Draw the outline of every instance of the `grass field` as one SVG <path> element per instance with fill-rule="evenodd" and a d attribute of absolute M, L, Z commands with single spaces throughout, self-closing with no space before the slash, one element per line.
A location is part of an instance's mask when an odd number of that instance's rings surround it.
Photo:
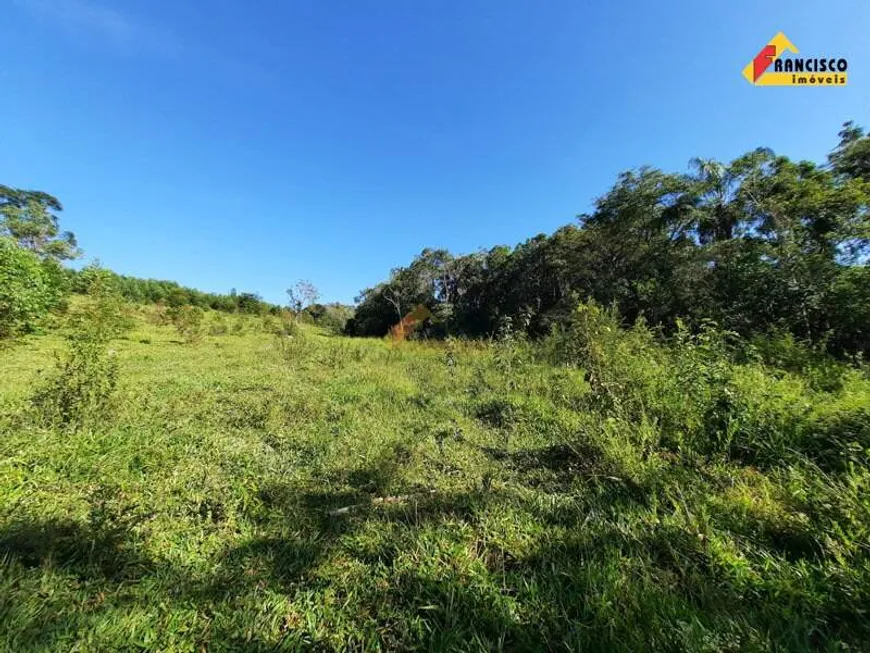
<path fill-rule="evenodd" d="M 112 345 L 120 371 L 115 407 L 99 424 L 73 429 L 47 425 L 34 416 L 30 398 L 54 364 L 52 352 L 66 346 L 57 335 L 32 336 L 0 354 L 0 648 L 10 651 L 399 650 L 870 650 L 870 469 L 867 459 L 870 382 L 861 370 L 840 368 L 833 381 L 750 362 L 722 364 L 685 356 L 608 376 L 553 364 L 528 344 L 402 343 L 341 338 L 310 329 L 294 339 L 264 333 L 252 319 L 243 334 L 213 336 L 185 345 L 172 328 L 143 321 Z M 711 433 L 721 375 L 727 375 L 730 407 L 721 446 L 702 446 L 699 433 Z"/>

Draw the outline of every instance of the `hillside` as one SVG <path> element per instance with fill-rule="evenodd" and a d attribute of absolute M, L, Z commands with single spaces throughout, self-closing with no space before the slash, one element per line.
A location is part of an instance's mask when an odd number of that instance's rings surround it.
<path fill-rule="evenodd" d="M 777 12 L 775 23 L 756 19 L 757 3 L 652 2 L 231 1 L 14 0 L 3 5 L 0 189 L 0 653 L 438 652 L 503 653 L 870 653 L 870 132 L 867 128 L 870 0 Z"/>
<path fill-rule="evenodd" d="M 185 342 L 171 326 L 157 326 L 152 308 L 135 309 L 131 328 L 107 344 L 119 381 L 97 412 L 64 422 L 33 398 L 40 388 L 63 388 L 52 352 L 69 361 L 62 325 L 0 353 L 0 552 L 0 647 L 4 650 L 605 650 L 859 650 L 870 638 L 866 609 L 870 585 L 868 466 L 870 383 L 864 370 L 817 359 L 788 339 L 755 354 L 716 331 L 677 336 L 664 345 L 645 329 L 613 330 L 613 316 L 591 305 L 577 310 L 569 336 L 533 344 L 508 332 L 494 342 L 401 343 L 335 337 L 307 326 L 291 336 L 266 333 L 261 318 L 234 315 L 229 333 Z M 87 406 L 94 396 L 65 393 Z"/>

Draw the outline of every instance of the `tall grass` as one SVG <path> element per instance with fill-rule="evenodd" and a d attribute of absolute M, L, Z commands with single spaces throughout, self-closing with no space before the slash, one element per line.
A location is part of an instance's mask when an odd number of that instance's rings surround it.
<path fill-rule="evenodd" d="M 798 343 L 742 342 L 711 324 L 666 339 L 641 322 L 626 330 L 611 310 L 592 305 L 579 307 L 568 325 L 538 344 L 515 336 L 506 327 L 493 342 L 401 343 L 337 338 L 303 325 L 292 335 L 256 319 L 238 319 L 242 334 L 204 334 L 198 341 L 180 344 L 171 326 L 138 322 L 129 338 L 100 340 L 97 359 L 111 348 L 123 396 L 111 413 L 85 400 L 87 419 L 41 419 L 22 430 L 20 421 L 0 419 L 0 553 L 0 641 L 7 650 L 681 650 L 862 650 L 870 639 L 870 473 L 868 419 L 870 381 L 860 364 L 835 366 Z M 47 336 L 0 354 L 12 374 L 0 379 L 1 406 L 29 405 L 34 379 L 23 371 L 41 365 L 55 340 Z M 98 364 L 88 382 L 68 384 L 103 396 Z"/>

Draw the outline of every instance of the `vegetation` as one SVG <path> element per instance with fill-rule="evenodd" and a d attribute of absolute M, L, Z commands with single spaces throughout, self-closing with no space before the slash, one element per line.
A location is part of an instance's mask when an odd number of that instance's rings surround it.
<path fill-rule="evenodd" d="M 33 377 L 61 341 L 55 336 L 36 337 L 3 353 L 0 545 L 4 557 L 0 596 L 3 647 L 12 650 L 272 650 L 374 648 L 458 650 L 775 650 L 860 649 L 870 636 L 866 611 L 870 581 L 870 410 L 870 379 L 865 371 L 818 355 L 786 337 L 750 345 L 711 327 L 694 334 L 682 329 L 664 343 L 642 322 L 623 331 L 615 314 L 596 305 L 581 305 L 561 332 L 534 344 L 506 326 L 497 342 L 403 343 L 330 337 L 306 327 L 302 340 L 265 333 L 257 319 L 248 316 L 244 335 L 205 336 L 197 343 L 181 346 L 171 325 L 155 326 L 142 308 L 131 333 L 98 346 L 115 350 L 112 388 L 97 380 L 98 397 L 113 398 L 111 411 L 92 401 L 79 380 L 104 364 L 75 353 L 46 384 Z M 52 396 L 65 410 L 41 411 Z"/>
<path fill-rule="evenodd" d="M 61 264 L 79 253 L 73 235 L 59 232 L 57 199 L 38 191 L 0 190 L 0 429 L 0 650 L 204 650 L 685 651 L 866 650 L 870 631 L 870 375 L 864 360 L 870 341 L 867 136 L 848 122 L 827 166 L 788 160 L 761 149 L 726 165 L 698 160 L 690 176 L 648 169 L 625 173 L 581 223 L 511 248 L 458 257 L 431 249 L 363 295 L 357 309 L 322 303 L 309 281 L 295 284 L 286 308 L 267 305 L 254 294 L 207 295 L 174 284 L 127 278 L 91 265 L 74 273 Z M 340 333 L 380 335 L 421 304 L 433 314 L 420 343 L 344 337 Z"/>
<path fill-rule="evenodd" d="M 40 259 L 33 253 L 19 246 L 12 239 L 0 237 L 0 341 L 31 329 L 37 320 L 47 314 L 55 299 L 49 276 Z"/>
<path fill-rule="evenodd" d="M 790 332 L 800 339 L 823 344 L 838 356 L 867 351 L 868 295 L 870 269 L 866 266 L 870 233 L 868 210 L 870 203 L 870 137 L 848 122 L 827 166 L 794 161 L 762 148 L 727 163 L 696 159 L 689 174 L 672 174 L 648 167 L 622 174 L 613 188 L 597 201 L 595 211 L 549 236 L 539 235 L 512 249 L 501 246 L 469 255 L 454 256 L 445 250 L 426 249 L 407 267 L 395 269 L 386 282 L 362 291 L 349 334 L 382 336 L 408 311 L 420 303 L 430 307 L 435 317 L 429 334 L 492 335 L 505 317 L 526 322 L 529 335 L 539 337 L 566 321 L 579 300 L 593 299 L 605 305 L 615 304 L 627 325 L 640 316 L 673 334 L 679 319 L 695 328 L 709 319 L 746 337 L 773 330 Z"/>
<path fill-rule="evenodd" d="M 0 342 L 34 329 L 37 323 L 53 309 L 62 307 L 61 298 L 67 289 L 66 276 L 60 262 L 77 257 L 79 253 L 74 235 L 69 232 L 60 233 L 57 214 L 62 208 L 57 199 L 43 192 L 18 190 L 0 184 Z"/>
<path fill-rule="evenodd" d="M 204 312 L 199 307 L 193 306 L 178 306 L 170 308 L 167 314 L 179 334 L 186 342 L 191 343 L 200 340 L 203 334 L 203 326 Z"/>
<path fill-rule="evenodd" d="M 161 303 L 173 308 L 184 306 L 192 306 L 201 309 L 210 309 L 226 312 L 235 312 L 254 315 L 262 315 L 279 309 L 275 306 L 263 301 L 259 295 L 250 292 L 238 293 L 234 290 L 227 294 L 206 293 L 201 291 L 181 286 L 175 282 L 144 279 L 121 275 L 114 275 L 116 287 L 123 297 L 130 302 L 146 304 L 151 303 Z M 77 280 L 73 273 L 73 290 L 83 293 L 86 289 L 86 280 Z"/>
<path fill-rule="evenodd" d="M 316 303 L 312 304 L 306 308 L 303 314 L 303 318 L 307 317 L 311 323 L 322 327 L 336 334 L 341 334 L 346 330 L 348 322 L 353 318 L 355 311 L 353 307 L 336 302 L 326 304 Z"/>
<path fill-rule="evenodd" d="M 287 289 L 286 293 L 288 297 L 288 305 L 289 309 L 294 315 L 298 317 L 304 308 L 316 302 L 319 297 L 319 293 L 316 288 L 310 281 L 304 280 L 300 280 L 291 288 Z"/>
<path fill-rule="evenodd" d="M 69 316 L 66 337 L 68 345 L 65 354 L 56 355 L 55 368 L 40 385 L 30 402 L 35 412 L 35 421 L 56 427 L 62 431 L 67 429 L 98 428 L 106 421 L 115 407 L 115 394 L 118 378 L 118 365 L 114 350 L 108 348 L 109 343 L 125 331 L 130 326 L 123 312 L 120 297 L 111 274 L 98 268 L 87 268 L 82 275 L 87 281 L 88 299 L 80 304 Z"/>
<path fill-rule="evenodd" d="M 74 234 L 70 232 L 60 232 L 58 213 L 63 209 L 57 198 L 40 191 L 27 191 L 0 185 L 0 234 L 13 239 L 22 247 L 45 259 L 60 260 L 74 259 L 80 255 Z"/>

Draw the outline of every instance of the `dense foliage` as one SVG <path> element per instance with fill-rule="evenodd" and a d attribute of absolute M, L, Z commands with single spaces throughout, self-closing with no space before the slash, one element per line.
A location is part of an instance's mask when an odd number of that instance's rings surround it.
<path fill-rule="evenodd" d="M 20 246 L 33 252 L 44 258 L 59 260 L 73 259 L 80 255 L 74 234 L 60 231 L 58 213 L 63 209 L 58 199 L 42 191 L 31 191 L 11 188 L 0 184 L 0 235 L 9 237 L 16 241 Z"/>
<path fill-rule="evenodd" d="M 264 300 L 255 293 L 248 292 L 238 293 L 234 290 L 227 294 L 209 293 L 186 287 L 172 281 L 145 279 L 122 275 L 115 275 L 115 282 L 121 294 L 126 300 L 136 303 L 160 303 L 171 307 L 192 306 L 200 308 L 257 315 L 264 315 L 278 308 Z M 75 273 L 71 273 L 73 277 L 73 289 L 78 292 L 85 292 L 86 285 L 84 281 L 77 281 Z"/>
<path fill-rule="evenodd" d="M 361 292 L 356 316 L 347 329 L 356 335 L 382 335 L 416 304 L 425 303 L 434 312 L 433 332 L 479 336 L 495 333 L 506 318 L 524 326 L 530 335 L 543 335 L 564 322 L 579 300 L 593 299 L 605 305 L 615 305 L 628 325 L 640 315 L 671 333 L 680 319 L 696 328 L 706 319 L 744 335 L 774 330 L 785 331 L 838 353 L 868 351 L 870 269 L 866 266 L 870 234 L 870 138 L 859 128 L 847 122 L 827 165 L 793 161 L 762 148 L 727 163 L 696 159 L 689 174 L 674 174 L 647 167 L 621 174 L 613 188 L 597 201 L 595 211 L 549 236 L 539 235 L 514 248 L 504 247 L 457 257 L 444 250 L 425 249 L 409 266 L 393 270 L 388 281 Z"/>
<path fill-rule="evenodd" d="M 352 319 L 355 311 L 353 307 L 336 302 L 326 304 L 318 303 L 312 304 L 304 309 L 303 316 L 304 321 L 309 321 L 330 331 L 339 334 L 344 331 L 349 320 Z"/>
<path fill-rule="evenodd" d="M 80 255 L 74 235 L 69 232 L 60 232 L 57 212 L 63 210 L 60 201 L 45 192 L 20 190 L 0 185 L 0 340 L 33 330 L 37 323 L 51 310 L 63 306 L 63 297 L 69 289 L 67 273 L 60 263 Z"/>
<path fill-rule="evenodd" d="M 0 339 L 7 338 L 32 328 L 33 323 L 47 312 L 54 303 L 56 296 L 51 283 L 51 279 L 42 262 L 34 253 L 19 246 L 10 238 L 0 237 Z"/>

